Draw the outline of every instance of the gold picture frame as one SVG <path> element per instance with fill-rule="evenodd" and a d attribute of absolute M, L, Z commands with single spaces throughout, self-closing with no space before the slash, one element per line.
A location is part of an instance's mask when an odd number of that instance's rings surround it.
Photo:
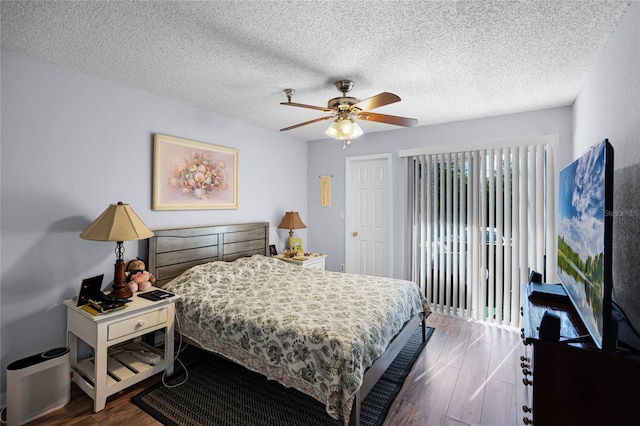
<path fill-rule="evenodd" d="M 299 238 L 294 238 L 293 241 L 293 249 L 298 253 L 304 253 L 304 250 L 302 240 Z"/>
<path fill-rule="evenodd" d="M 153 196 L 152 210 L 191 210 L 214 209 L 238 209 L 238 150 L 161 134 L 154 134 Z"/>

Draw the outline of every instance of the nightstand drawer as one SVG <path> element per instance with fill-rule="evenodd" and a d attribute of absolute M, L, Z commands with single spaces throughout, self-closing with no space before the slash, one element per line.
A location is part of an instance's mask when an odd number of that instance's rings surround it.
<path fill-rule="evenodd" d="M 324 259 L 321 259 L 321 260 L 310 262 L 306 265 L 304 266 L 311 269 L 325 270 L 325 263 Z"/>
<path fill-rule="evenodd" d="M 110 324 L 109 323 L 107 334 L 107 339 L 112 340 L 120 338 L 132 333 L 138 332 L 142 330 L 166 323 L 168 318 L 168 309 L 165 308 L 152 312 Z"/>

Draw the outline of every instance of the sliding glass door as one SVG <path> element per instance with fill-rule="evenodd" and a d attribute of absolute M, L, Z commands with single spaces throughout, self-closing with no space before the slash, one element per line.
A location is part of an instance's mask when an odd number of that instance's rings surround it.
<path fill-rule="evenodd" d="M 553 237 L 553 187 L 549 164 L 552 154 L 551 145 L 537 145 L 502 147 L 478 150 L 408 156 L 410 196 L 411 226 L 412 278 L 419 283 L 435 310 L 484 321 L 515 325 L 519 324 L 520 285 L 526 281 L 530 269 L 546 272 L 550 251 L 556 252 Z"/>

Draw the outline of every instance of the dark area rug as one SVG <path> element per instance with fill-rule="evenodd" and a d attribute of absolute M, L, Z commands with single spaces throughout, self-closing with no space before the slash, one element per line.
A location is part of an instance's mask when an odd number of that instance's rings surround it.
<path fill-rule="evenodd" d="M 179 386 L 172 388 L 159 383 L 133 397 L 131 401 L 158 420 L 168 426 L 288 426 L 342 426 L 344 422 L 333 419 L 326 413 L 324 405 L 312 398 L 294 389 L 285 387 L 245 368 L 216 356 L 212 356 L 189 368 L 187 382 Z M 380 426 L 411 368 L 424 346 L 420 327 L 361 404 L 361 426 Z M 175 375 L 165 380 L 169 386 L 184 380 L 184 373 Z M 435 329 L 428 326 L 427 342 Z"/>

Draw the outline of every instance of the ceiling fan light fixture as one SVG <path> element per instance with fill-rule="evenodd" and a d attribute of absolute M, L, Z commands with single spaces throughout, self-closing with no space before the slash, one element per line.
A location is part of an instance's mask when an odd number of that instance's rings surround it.
<path fill-rule="evenodd" d="M 351 119 L 349 119 L 350 123 L 351 123 L 350 128 L 349 136 L 348 138 L 349 140 L 360 137 L 362 134 L 363 136 L 363 131 L 358 124 Z"/>
<path fill-rule="evenodd" d="M 336 120 L 326 129 L 325 134 L 330 137 L 335 138 L 339 138 L 338 136 L 340 131 L 338 121 L 340 120 Z"/>
<path fill-rule="evenodd" d="M 325 134 L 330 137 L 341 140 L 349 140 L 354 139 L 362 135 L 363 131 L 358 124 L 354 122 L 352 118 L 345 118 L 339 117 L 326 129 Z"/>
<path fill-rule="evenodd" d="M 350 136 L 353 130 L 353 125 L 354 123 L 349 119 L 344 119 L 346 120 L 341 120 L 338 126 L 339 128 L 339 132 L 340 136 L 346 137 Z"/>

